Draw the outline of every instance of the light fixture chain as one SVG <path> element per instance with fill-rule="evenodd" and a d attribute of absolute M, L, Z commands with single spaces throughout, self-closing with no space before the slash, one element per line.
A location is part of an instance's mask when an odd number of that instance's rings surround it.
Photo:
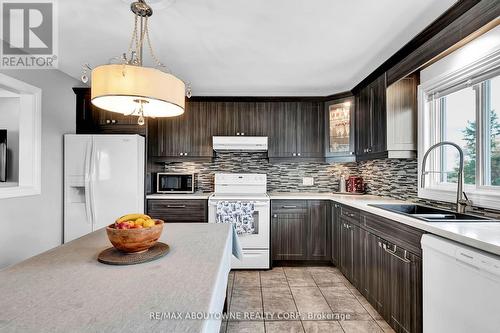
<path fill-rule="evenodd" d="M 134 27 L 131 38 L 129 44 L 127 52 L 127 54 L 130 54 L 132 50 L 135 39 L 137 28 L 137 15 L 133 16 L 135 17 L 134 23 Z"/>
<path fill-rule="evenodd" d="M 158 67 L 163 67 L 166 72 L 170 72 L 166 67 L 159 59 L 154 52 L 150 38 L 149 33 L 148 18 L 146 17 L 145 35 L 146 43 L 147 43 L 150 54 L 153 59 Z"/>
<path fill-rule="evenodd" d="M 140 20 L 140 39 L 139 43 L 140 49 L 138 50 L 138 54 L 140 54 L 139 60 L 139 65 L 142 66 L 143 64 L 143 53 L 144 39 L 146 34 L 148 22 L 148 18 L 147 16 L 145 17 L 141 17 Z"/>
<path fill-rule="evenodd" d="M 136 60 L 136 64 L 140 66 L 142 63 L 141 51 L 142 45 L 140 40 L 139 35 L 142 34 L 142 17 L 141 17 L 138 15 L 136 15 L 137 20 L 140 20 L 140 22 L 138 22 L 139 29 L 136 29 L 135 36 L 135 41 L 136 47 L 135 54 Z"/>

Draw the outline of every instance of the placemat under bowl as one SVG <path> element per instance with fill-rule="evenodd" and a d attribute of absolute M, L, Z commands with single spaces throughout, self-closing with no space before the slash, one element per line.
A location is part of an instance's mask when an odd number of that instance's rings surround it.
<path fill-rule="evenodd" d="M 108 248 L 101 252 L 98 256 L 97 260 L 102 263 L 110 265 L 132 265 L 152 261 L 162 257 L 166 255 L 170 251 L 169 245 L 161 242 L 157 242 L 157 243 L 146 251 L 141 253 L 136 253 L 128 254 L 120 251 L 113 247 Z"/>

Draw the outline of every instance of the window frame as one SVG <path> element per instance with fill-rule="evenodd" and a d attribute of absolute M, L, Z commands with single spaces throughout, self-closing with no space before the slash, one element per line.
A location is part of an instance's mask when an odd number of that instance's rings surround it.
<path fill-rule="evenodd" d="M 19 177 L 18 181 L 15 185 L 6 187 L 0 187 L 0 199 L 39 195 L 41 192 L 41 140 L 42 142 L 41 128 L 42 89 L 0 73 L 0 86 L 5 89 L 20 95 L 19 131 Z"/>
<path fill-rule="evenodd" d="M 457 187 L 456 183 L 441 183 L 442 175 L 438 173 L 432 173 L 425 176 L 425 187 L 421 186 L 422 159 L 425 152 L 431 145 L 439 141 L 442 136 L 443 122 L 437 105 L 440 98 L 449 94 L 467 87 L 473 87 L 476 99 L 475 103 L 476 107 L 476 185 L 464 185 L 464 190 L 475 206 L 487 208 L 500 208 L 500 186 L 483 185 L 487 176 L 485 172 L 488 163 L 485 158 L 487 154 L 489 118 L 485 113 L 486 107 L 485 103 L 487 96 L 485 92 L 485 81 L 500 74 L 500 49 L 478 60 L 454 71 L 440 75 L 418 86 L 418 152 L 418 197 L 428 199 L 449 202 L 456 202 L 456 193 Z M 434 154 L 430 154 L 426 167 L 426 171 L 440 170 L 442 164 Z M 436 154 L 443 155 L 438 149 Z"/>

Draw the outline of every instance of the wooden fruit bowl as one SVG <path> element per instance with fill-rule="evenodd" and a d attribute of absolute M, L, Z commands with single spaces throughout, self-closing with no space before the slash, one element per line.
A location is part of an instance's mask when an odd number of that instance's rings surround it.
<path fill-rule="evenodd" d="M 109 225 L 106 229 L 108 237 L 113 246 L 119 250 L 126 253 L 137 253 L 146 251 L 156 243 L 162 233 L 164 221 L 155 218 L 156 225 L 151 227 L 138 229 L 119 229 L 115 228 L 114 224 Z"/>

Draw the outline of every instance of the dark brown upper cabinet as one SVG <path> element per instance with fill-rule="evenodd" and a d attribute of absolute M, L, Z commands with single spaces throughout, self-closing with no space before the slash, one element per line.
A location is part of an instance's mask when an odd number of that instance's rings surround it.
<path fill-rule="evenodd" d="M 356 97 L 356 155 L 358 160 L 363 160 L 376 158 L 387 157 L 386 130 L 387 123 L 386 118 L 386 82 L 385 73 L 368 85 L 360 90 Z"/>
<path fill-rule="evenodd" d="M 272 130 L 269 134 L 269 149 L 268 154 L 270 158 L 287 158 L 296 157 L 297 151 L 297 135 L 296 130 L 298 121 L 297 117 L 298 113 L 298 103 L 276 102 L 272 102 L 270 105 L 270 121 L 272 125 Z"/>
<path fill-rule="evenodd" d="M 94 106 L 91 102 L 91 98 L 90 89 L 85 87 L 79 88 L 77 87 L 72 89 L 74 90 L 76 97 L 76 134 L 140 134 L 145 135 L 146 131 L 146 126 L 141 126 L 137 124 L 137 116 L 128 116 L 123 114 L 107 111 Z"/>
<path fill-rule="evenodd" d="M 306 103 L 301 103 L 299 108 L 297 130 L 298 135 L 297 138 L 297 156 L 305 158 L 324 158 L 323 145 L 323 121 L 324 117 L 323 104 L 314 102 L 308 102 Z"/>
<path fill-rule="evenodd" d="M 249 102 L 212 102 L 215 106 L 215 116 L 217 120 L 214 132 L 214 135 L 221 136 L 267 136 L 269 128 L 267 103 Z"/>
<path fill-rule="evenodd" d="M 271 129 L 269 132 L 269 150 L 268 154 L 270 159 L 282 159 L 286 160 L 299 158 L 306 159 L 319 160 L 324 159 L 323 144 L 323 126 L 324 116 L 322 103 L 318 102 L 272 102 L 269 106 Z"/>
<path fill-rule="evenodd" d="M 210 158 L 213 156 L 212 143 L 212 137 L 214 134 L 216 122 L 215 116 L 217 111 L 212 104 L 205 102 L 186 102 L 186 111 L 182 115 L 175 117 L 152 119 L 149 122 L 149 156 L 158 160 L 181 160 L 195 158 Z"/>
<path fill-rule="evenodd" d="M 356 96 L 356 155 L 358 160 L 364 160 L 388 157 L 393 158 L 414 158 L 416 154 L 417 108 L 417 96 L 418 74 L 412 74 L 387 87 L 385 73 L 368 85 L 361 89 Z"/>
<path fill-rule="evenodd" d="M 355 162 L 355 139 L 354 135 L 355 131 L 355 108 L 354 97 L 349 97 L 325 102 L 324 122 L 325 126 L 325 156 L 327 162 Z"/>

